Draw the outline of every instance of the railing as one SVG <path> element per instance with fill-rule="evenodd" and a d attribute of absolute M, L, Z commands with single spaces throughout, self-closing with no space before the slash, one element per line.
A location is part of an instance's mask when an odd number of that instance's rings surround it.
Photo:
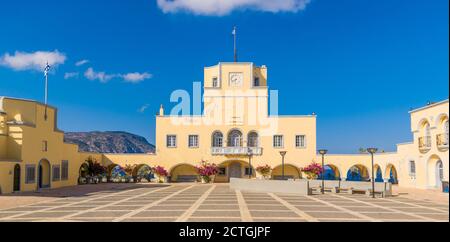
<path fill-rule="evenodd" d="M 212 155 L 247 155 L 249 154 L 258 156 L 262 155 L 262 148 L 260 147 L 212 147 L 211 150 Z"/>
<path fill-rule="evenodd" d="M 438 148 L 448 148 L 449 146 L 449 138 L 448 134 L 438 134 L 437 137 L 437 144 Z"/>
<path fill-rule="evenodd" d="M 426 136 L 422 137 L 419 137 L 419 150 L 422 151 L 429 151 L 427 150 L 431 149 L 431 136 Z"/>

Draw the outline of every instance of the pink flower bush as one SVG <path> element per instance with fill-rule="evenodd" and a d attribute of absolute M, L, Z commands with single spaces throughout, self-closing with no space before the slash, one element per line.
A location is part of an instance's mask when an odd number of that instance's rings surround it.
<path fill-rule="evenodd" d="M 203 161 L 201 165 L 196 167 L 197 171 L 197 173 L 201 176 L 211 176 L 216 175 L 219 171 L 217 165 L 208 163 L 208 162 Z"/>
<path fill-rule="evenodd" d="M 158 175 L 160 177 L 167 177 L 168 175 L 167 169 L 166 171 L 165 168 L 160 166 L 157 166 L 153 168 L 153 170 L 154 174 Z"/>
<path fill-rule="evenodd" d="M 202 161 L 201 165 L 196 167 L 197 172 L 202 179 L 206 182 L 209 183 L 211 180 L 211 176 L 214 176 L 219 173 L 219 170 L 217 165 L 215 164 L 211 164 L 205 161 Z"/>
<path fill-rule="evenodd" d="M 267 165 L 262 165 L 257 167 L 256 170 L 256 171 L 264 177 L 266 178 L 271 175 L 270 174 L 272 170 L 271 166 L 270 166 L 266 164 Z"/>
<path fill-rule="evenodd" d="M 308 179 L 316 179 L 323 171 L 323 167 L 317 163 L 313 162 L 312 164 L 308 165 L 308 166 L 301 169 L 301 171 L 305 173 L 307 175 Z"/>

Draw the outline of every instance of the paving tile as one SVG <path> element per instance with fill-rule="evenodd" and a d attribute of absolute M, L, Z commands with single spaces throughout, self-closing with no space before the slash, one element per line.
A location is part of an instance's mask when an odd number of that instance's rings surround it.
<path fill-rule="evenodd" d="M 359 218 L 355 216 L 347 213 L 337 212 L 305 212 L 309 215 L 315 218 L 332 218 L 336 219 L 347 218 L 352 218 L 356 219 Z"/>
<path fill-rule="evenodd" d="M 15 213 L 13 212 L 3 212 L 1 213 L 0 214 L 0 219 L 3 218 L 10 217 L 8 216 L 13 216 L 21 213 L 17 212 Z"/>
<path fill-rule="evenodd" d="M 239 206 L 238 204 L 234 205 L 207 205 L 203 204 L 199 206 L 198 210 L 212 210 L 216 209 L 223 210 L 239 210 Z"/>
<path fill-rule="evenodd" d="M 23 212 L 34 211 L 38 211 L 43 209 L 47 209 L 49 207 L 15 207 L 17 208 L 6 209 L 8 210 L 4 210 L 2 211 L 11 212 Z"/>
<path fill-rule="evenodd" d="M 274 219 L 268 218 L 254 218 L 253 221 L 256 222 L 307 222 L 307 220 L 294 218 L 290 219 L 288 218 L 282 219 L 272 218 Z"/>
<path fill-rule="evenodd" d="M 250 211 L 251 216 L 255 218 L 260 217 L 265 217 L 263 218 L 272 217 L 278 218 L 281 217 L 301 217 L 292 211 Z"/>
<path fill-rule="evenodd" d="M 282 205 L 281 206 L 277 205 L 275 206 L 259 205 L 248 205 L 248 209 L 251 210 L 284 210 L 291 211 L 288 208 Z"/>
<path fill-rule="evenodd" d="M 123 222 L 175 222 L 177 218 L 173 217 L 174 218 L 128 218 L 122 221 Z"/>
<path fill-rule="evenodd" d="M 395 209 L 403 212 L 416 213 L 426 213 L 441 214 L 445 212 L 443 212 L 431 209 L 415 207 L 411 208 L 406 208 L 402 207 L 400 208 L 395 208 Z"/>
<path fill-rule="evenodd" d="M 159 206 L 155 206 L 145 209 L 148 210 L 175 210 L 173 211 L 178 210 L 185 211 L 191 207 L 191 205 L 181 206 L 182 205 L 171 206 L 161 205 L 157 205 Z"/>
<path fill-rule="evenodd" d="M 449 214 L 426 214 L 418 213 L 420 214 L 416 214 L 418 215 L 432 219 L 442 220 L 449 221 Z"/>
<path fill-rule="evenodd" d="M 326 211 L 330 212 L 337 211 L 342 211 L 336 208 L 324 205 L 321 206 L 294 206 L 297 208 L 302 211 Z"/>
<path fill-rule="evenodd" d="M 239 218 L 197 218 L 193 217 L 195 218 L 189 218 L 187 222 L 241 222 L 243 221 Z"/>
<path fill-rule="evenodd" d="M 99 217 L 104 218 L 108 218 L 113 217 L 111 218 L 119 217 L 128 213 L 130 212 L 120 211 L 90 211 L 92 212 L 87 212 L 74 216 L 75 218 L 79 217 L 88 218 L 94 218 Z"/>
<path fill-rule="evenodd" d="M 367 206 L 346 206 L 342 208 L 344 208 L 352 211 L 359 212 L 391 212 L 390 210 L 382 209 L 377 207 Z"/>
<path fill-rule="evenodd" d="M 416 220 L 418 219 L 414 217 L 409 215 L 398 213 L 394 213 L 391 212 L 387 213 L 361 213 L 369 217 L 377 219 L 388 219 L 405 220 Z"/>
<path fill-rule="evenodd" d="M 94 207 L 86 207 L 74 206 L 70 206 L 68 207 L 64 207 L 56 208 L 48 210 L 49 211 L 83 211 L 88 209 L 92 209 Z"/>
<path fill-rule="evenodd" d="M 177 217 L 181 216 L 184 212 L 185 211 L 144 211 L 132 216 L 132 218 L 147 217 Z"/>
<path fill-rule="evenodd" d="M 195 211 L 192 216 L 193 217 L 239 217 L 241 216 L 239 211 Z"/>
<path fill-rule="evenodd" d="M 73 212 L 52 212 L 48 211 L 50 212 L 35 212 L 33 213 L 20 216 L 16 217 L 19 218 L 57 218 L 66 216 L 75 213 Z"/>
<path fill-rule="evenodd" d="M 109 206 L 107 207 L 100 208 L 95 210 L 98 211 L 113 211 L 128 210 L 132 210 L 130 211 L 135 210 L 141 208 L 141 206 Z"/>

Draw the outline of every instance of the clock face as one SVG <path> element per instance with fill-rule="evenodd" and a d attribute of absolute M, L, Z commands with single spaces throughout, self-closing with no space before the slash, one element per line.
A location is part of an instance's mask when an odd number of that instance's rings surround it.
<path fill-rule="evenodd" d="M 229 80 L 230 86 L 238 87 L 242 86 L 243 80 L 243 74 L 241 73 L 230 73 L 230 77 Z"/>

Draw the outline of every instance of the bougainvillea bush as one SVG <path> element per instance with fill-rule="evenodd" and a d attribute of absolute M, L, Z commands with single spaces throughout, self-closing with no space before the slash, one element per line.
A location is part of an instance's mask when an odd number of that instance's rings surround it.
<path fill-rule="evenodd" d="M 159 178 L 159 182 L 161 183 L 164 182 L 165 177 L 169 176 L 167 171 L 164 167 L 160 166 L 157 166 L 153 168 L 153 173 Z"/>
<path fill-rule="evenodd" d="M 205 161 L 202 161 L 201 165 L 196 167 L 197 172 L 204 182 L 208 183 L 211 182 L 211 177 L 217 175 L 219 171 L 218 167 L 216 164 L 212 164 Z"/>
<path fill-rule="evenodd" d="M 272 173 L 272 169 L 269 165 L 265 164 L 267 165 L 262 165 L 257 167 L 256 170 L 259 174 L 260 174 L 265 178 L 266 178 L 270 177 L 271 171 Z"/>
<path fill-rule="evenodd" d="M 313 162 L 313 163 L 309 165 L 306 167 L 302 168 L 302 172 L 306 174 L 308 179 L 317 179 L 322 172 L 323 172 L 323 168 L 320 164 Z"/>

